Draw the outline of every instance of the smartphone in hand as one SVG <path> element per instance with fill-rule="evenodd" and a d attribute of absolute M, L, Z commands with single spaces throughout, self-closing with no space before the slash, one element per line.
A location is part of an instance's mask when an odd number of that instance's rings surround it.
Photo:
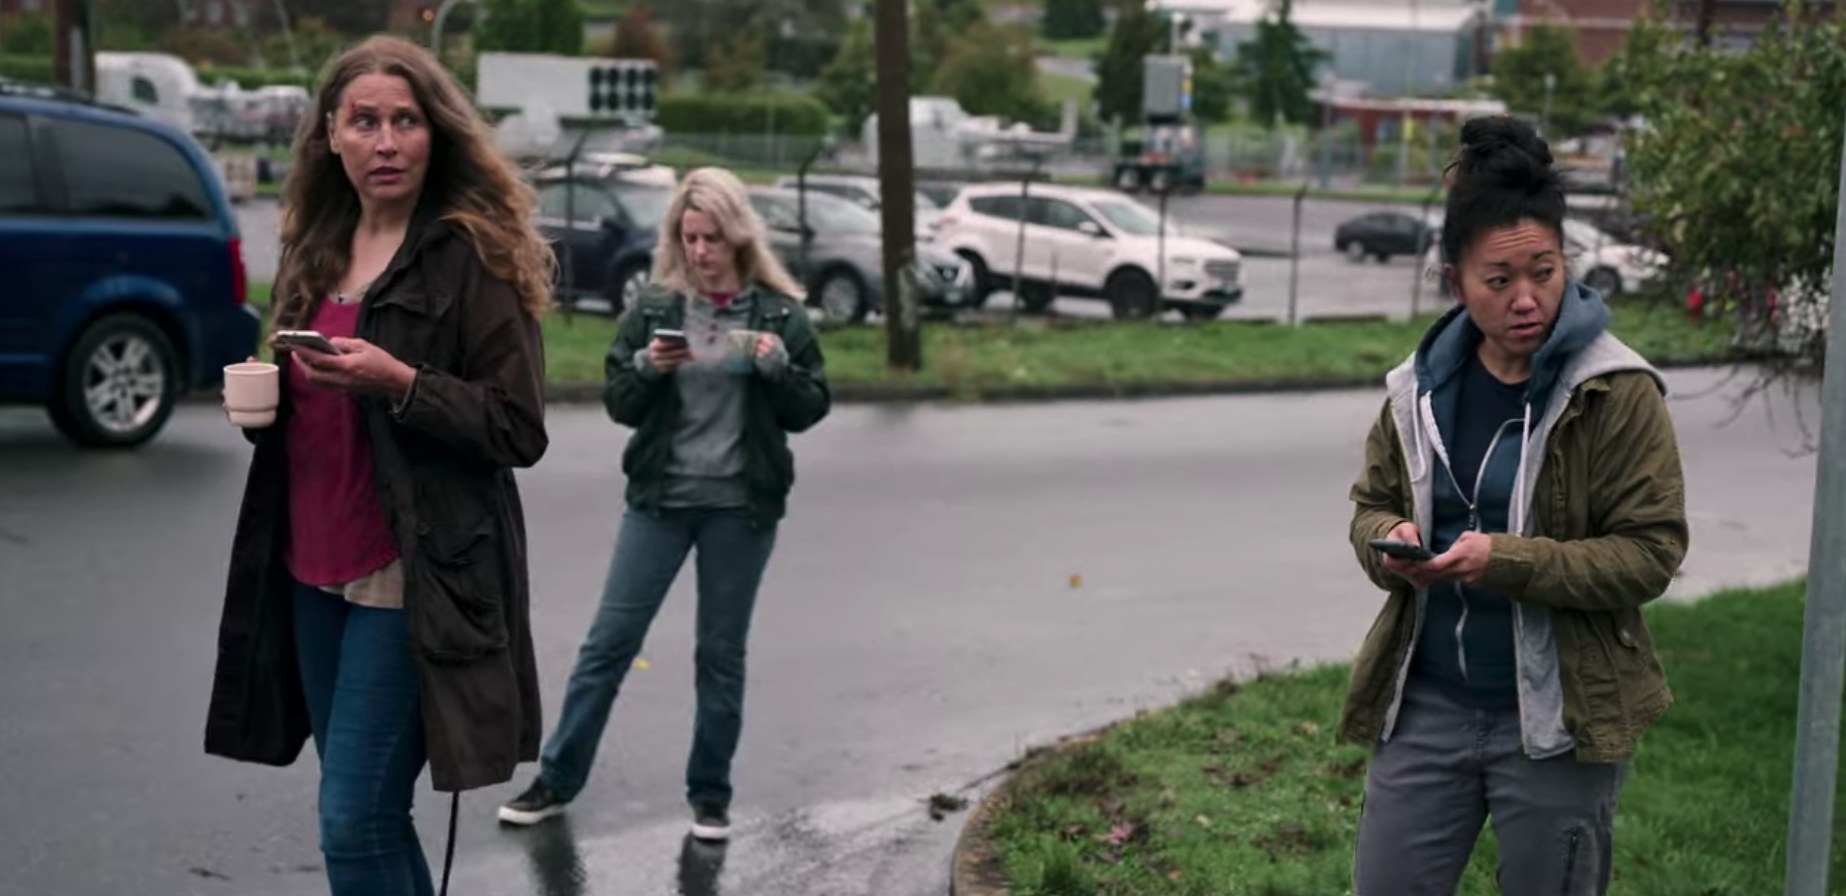
<path fill-rule="evenodd" d="M 283 330 L 276 333 L 274 339 L 277 344 L 331 355 L 344 354 L 336 347 L 321 332 L 310 330 Z"/>
<path fill-rule="evenodd" d="M 1386 539 L 1376 539 L 1368 542 L 1372 548 L 1397 559 L 1415 562 L 1423 562 L 1433 559 L 1436 555 L 1425 547 L 1417 544 Z"/>
<path fill-rule="evenodd" d="M 679 329 L 654 329 L 653 338 L 670 347 L 677 348 L 686 348 L 689 344 L 685 333 Z"/>

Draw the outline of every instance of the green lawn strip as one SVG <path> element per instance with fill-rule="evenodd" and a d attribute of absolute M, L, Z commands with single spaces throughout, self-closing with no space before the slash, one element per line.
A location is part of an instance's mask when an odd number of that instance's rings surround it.
<path fill-rule="evenodd" d="M 1076 101 L 1081 109 L 1090 100 L 1094 89 L 1094 83 L 1081 78 L 1057 73 L 1040 71 L 1037 75 L 1042 94 L 1047 101 L 1061 107 L 1066 100 Z"/>
<path fill-rule="evenodd" d="M 1040 39 L 1039 44 L 1040 48 L 1052 55 L 1065 58 L 1087 60 L 1095 58 L 1106 49 L 1108 39 L 1106 34 L 1089 38 L 1063 39 Z"/>
<path fill-rule="evenodd" d="M 1276 385 L 1337 379 L 1380 377 L 1412 350 L 1428 321 L 1410 322 L 1321 322 L 1295 327 L 1227 321 L 1198 325 L 1105 322 L 1035 326 L 925 324 L 925 371 L 915 375 L 891 373 L 885 366 L 885 337 L 881 325 L 828 329 L 821 336 L 831 381 L 837 386 L 943 393 L 966 400 L 1077 388 L 1100 391 Z M 1645 356 L 1663 363 L 1717 363 L 1729 357 L 1730 330 L 1721 323 L 1698 325 L 1673 309 L 1655 304 L 1618 305 L 1613 329 Z M 552 388 L 578 394 L 601 387 L 605 356 L 615 333 L 615 319 L 604 315 L 556 311 L 543 320 L 548 381 Z M 269 283 L 252 284 L 252 303 L 267 307 Z"/>
<path fill-rule="evenodd" d="M 1326 666 L 1220 688 L 1171 708 L 1122 723 L 1088 744 L 1029 762 L 1003 793 L 987 831 L 1016 896 L 1191 896 L 1317 896 L 1347 892 L 1367 752 L 1334 737 L 1349 670 Z M 1655 605 L 1647 612 L 1678 702 L 1646 737 L 1630 774 L 1617 821 L 1614 893 L 1672 896 L 1748 896 L 1779 891 L 1784 866 L 1804 587 L 1794 584 L 1766 590 L 1727 592 L 1696 603 Z M 1495 843 L 1489 830 L 1464 877 L 1460 893 L 1471 896 L 1494 894 Z M 1846 858 L 1844 822 L 1835 824 L 1835 854 Z"/>
<path fill-rule="evenodd" d="M 1413 349 L 1427 322 L 1323 322 L 1295 327 L 1228 321 L 1186 326 L 1140 323 L 1106 323 L 1041 327 L 927 324 L 924 331 L 925 366 L 919 375 L 894 374 L 885 367 L 885 334 L 880 326 L 830 329 L 821 336 L 831 379 L 836 385 L 944 390 L 968 400 L 996 393 L 1082 388 L 1106 390 L 1270 384 L 1357 377 L 1379 377 Z M 1646 356 L 1665 363 L 1719 362 L 1729 355 L 1730 333 L 1723 325 L 1698 325 L 1676 311 L 1656 305 L 1627 305 L 1617 308 L 1614 329 Z M 599 316 L 552 314 L 546 321 L 548 376 L 554 385 L 600 384 L 604 356 L 615 329 L 612 320 Z"/>

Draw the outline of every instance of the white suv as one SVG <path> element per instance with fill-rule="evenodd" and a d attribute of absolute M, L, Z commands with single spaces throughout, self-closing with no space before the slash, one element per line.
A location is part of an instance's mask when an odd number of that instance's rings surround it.
<path fill-rule="evenodd" d="M 1106 298 L 1118 318 L 1148 317 L 1167 307 L 1177 308 L 1190 319 L 1211 319 L 1242 298 L 1240 253 L 1224 245 L 1179 233 L 1169 218 L 1164 243 L 1163 266 L 1159 217 L 1144 206 L 1113 191 L 1034 184 L 1022 193 L 1021 183 L 969 185 L 944 211 L 932 244 L 965 257 L 974 269 L 978 301 L 994 290 L 1011 286 L 1017 268 L 1020 298 L 1027 311 L 1044 311 L 1058 295 Z"/>

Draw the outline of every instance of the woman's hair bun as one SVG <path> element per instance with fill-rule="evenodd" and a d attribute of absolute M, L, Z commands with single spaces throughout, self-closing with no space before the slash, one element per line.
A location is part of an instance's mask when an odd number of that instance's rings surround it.
<path fill-rule="evenodd" d="M 1532 126 L 1525 121 L 1507 116 L 1490 116 L 1469 120 L 1462 129 L 1460 150 L 1456 162 L 1457 179 L 1472 181 L 1479 187 L 1533 191 L 1558 185 L 1559 179 L 1549 147 Z"/>

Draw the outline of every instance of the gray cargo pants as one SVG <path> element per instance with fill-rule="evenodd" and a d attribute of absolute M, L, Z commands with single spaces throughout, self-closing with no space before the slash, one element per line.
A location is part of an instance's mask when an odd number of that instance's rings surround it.
<path fill-rule="evenodd" d="M 1497 879 L 1505 896 L 1604 896 L 1611 874 L 1612 824 L 1626 764 L 1582 764 L 1569 755 L 1535 762 L 1523 754 L 1517 713 L 1476 711 L 1442 694 L 1413 684 L 1407 687 L 1393 738 L 1377 747 L 1369 766 L 1354 863 L 1354 896 L 1451 896 L 1477 842 L 1484 821 L 1491 817 L 1500 847 Z"/>

